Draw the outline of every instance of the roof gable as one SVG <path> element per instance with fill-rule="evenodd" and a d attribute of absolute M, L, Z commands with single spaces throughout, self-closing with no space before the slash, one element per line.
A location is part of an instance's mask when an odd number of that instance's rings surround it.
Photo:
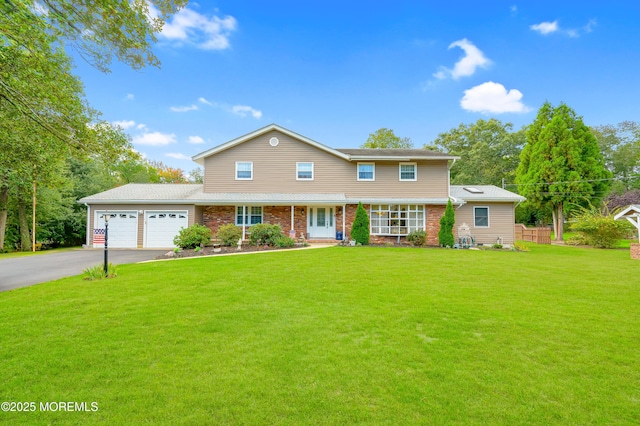
<path fill-rule="evenodd" d="M 624 218 L 631 217 L 640 217 L 640 205 L 629 205 L 629 206 L 615 215 L 614 219 L 617 220 Z"/>
<path fill-rule="evenodd" d="M 345 160 L 350 160 L 349 155 L 329 147 L 325 145 L 275 124 L 271 124 L 264 127 L 217 146 L 192 157 L 192 160 L 204 166 L 204 160 L 208 157 L 253 139 L 257 137 L 272 131 L 277 131 L 299 141 L 307 144 Z"/>

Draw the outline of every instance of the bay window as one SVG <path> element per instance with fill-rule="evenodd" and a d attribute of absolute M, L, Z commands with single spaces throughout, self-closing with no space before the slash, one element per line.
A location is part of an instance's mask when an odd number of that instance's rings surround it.
<path fill-rule="evenodd" d="M 372 205 L 370 217 L 372 235 L 407 235 L 412 232 L 418 230 L 425 230 L 425 210 L 424 205 L 401 205 L 385 204 L 383 205 Z"/>

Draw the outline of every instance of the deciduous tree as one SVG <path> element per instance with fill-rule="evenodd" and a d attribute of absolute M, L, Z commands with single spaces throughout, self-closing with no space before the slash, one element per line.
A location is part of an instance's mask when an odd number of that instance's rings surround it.
<path fill-rule="evenodd" d="M 403 149 L 412 148 L 413 144 L 410 138 L 407 137 L 401 138 L 394 134 L 393 130 L 386 128 L 382 128 L 369 135 L 369 136 L 365 143 L 361 145 L 361 148 L 378 149 Z"/>
<path fill-rule="evenodd" d="M 519 163 L 519 156 L 525 141 L 525 129 L 514 132 L 512 123 L 503 123 L 499 120 L 493 118 L 488 120 L 481 119 L 471 124 L 461 124 L 457 127 L 441 134 L 430 144 L 423 147 L 426 149 L 437 150 L 462 157 L 451 168 L 451 183 L 456 185 L 465 184 L 486 184 L 501 185 L 503 180 L 508 183 L 513 183 L 515 179 L 515 172 Z"/>
<path fill-rule="evenodd" d="M 604 158 L 605 164 L 615 179 L 612 185 L 612 191 L 618 194 L 622 194 L 626 191 L 636 188 L 640 188 L 640 124 L 632 121 L 627 121 L 614 125 L 593 126 L 591 130 L 598 142 L 602 154 Z"/>

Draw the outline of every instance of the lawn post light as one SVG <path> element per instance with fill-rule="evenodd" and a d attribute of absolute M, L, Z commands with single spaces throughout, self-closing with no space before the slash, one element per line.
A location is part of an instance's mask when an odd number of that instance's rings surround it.
<path fill-rule="evenodd" d="M 105 278 L 108 277 L 108 224 L 110 217 L 110 216 L 107 211 L 104 215 L 105 227 L 104 253 L 104 270 Z"/>

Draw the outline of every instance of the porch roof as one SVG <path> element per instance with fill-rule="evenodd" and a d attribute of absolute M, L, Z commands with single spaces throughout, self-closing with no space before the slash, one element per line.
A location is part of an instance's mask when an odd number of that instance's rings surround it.
<path fill-rule="evenodd" d="M 202 184 L 128 184 L 83 198 L 78 202 L 97 205 L 102 204 L 180 204 L 203 205 L 236 205 L 241 204 L 266 205 L 333 204 L 337 205 L 362 203 L 367 204 L 447 204 L 448 197 L 436 198 L 422 197 L 418 198 L 396 197 L 348 197 L 343 193 L 204 193 Z"/>

